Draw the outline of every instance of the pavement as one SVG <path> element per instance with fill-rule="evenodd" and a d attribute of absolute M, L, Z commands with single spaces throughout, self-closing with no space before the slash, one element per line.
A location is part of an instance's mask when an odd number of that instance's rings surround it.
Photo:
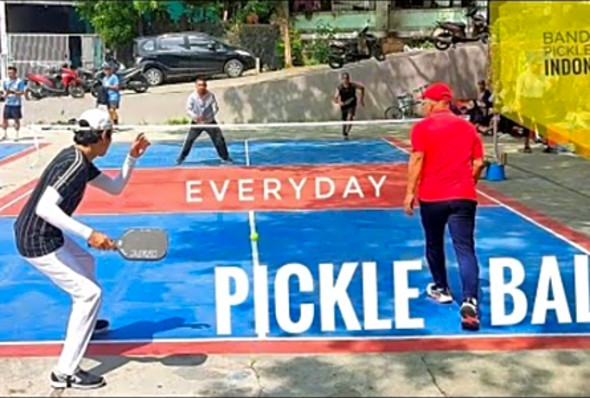
<path fill-rule="evenodd" d="M 373 354 L 291 355 L 197 355 L 158 357 L 105 357 L 84 359 L 83 366 L 105 376 L 108 384 L 104 389 L 84 392 L 84 396 L 292 396 L 297 397 L 436 396 L 590 396 L 590 352 L 583 350 L 546 350 L 503 352 L 423 352 L 417 345 L 414 352 Z M 540 148 L 535 148 L 533 154 L 518 153 L 523 144 L 502 137 L 502 148 L 508 155 L 507 180 L 488 184 L 499 192 L 513 197 L 530 207 L 537 209 L 579 231 L 590 235 L 590 215 L 587 211 L 590 192 L 587 181 L 590 170 L 590 162 L 573 156 L 541 153 Z M 56 358 L 2 358 L 0 362 L 0 396 L 79 396 L 80 392 L 73 390 L 51 390 L 48 383 L 49 372 Z M 40 155 L 32 154 L 0 167 L 1 196 L 7 195 L 19 186 L 38 177 L 43 168 L 61 147 L 70 142 L 70 134 L 45 134 L 45 139 L 56 144 L 42 149 Z M 407 141 L 407 131 L 401 129 L 393 134 L 398 138 Z M 131 132 L 119 135 L 117 140 L 129 140 L 135 133 Z M 164 133 L 154 133 L 153 139 L 171 138 Z M 486 150 L 491 151 L 491 140 L 486 140 Z"/>

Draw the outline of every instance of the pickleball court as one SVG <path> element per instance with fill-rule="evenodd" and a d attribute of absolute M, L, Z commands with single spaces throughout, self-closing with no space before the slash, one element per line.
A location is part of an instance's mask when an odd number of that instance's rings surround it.
<path fill-rule="evenodd" d="M 425 295 L 424 289 L 430 278 L 425 260 L 421 270 L 409 273 L 408 285 L 419 290 L 420 297 L 410 300 L 410 316 L 424 318 L 425 328 L 395 328 L 395 281 L 392 261 L 423 259 L 423 239 L 419 216 L 407 217 L 401 209 L 405 185 L 407 153 L 402 143 L 388 138 L 367 138 L 344 141 L 336 138 L 321 140 L 233 140 L 228 144 L 235 165 L 221 165 L 209 140 L 199 140 L 186 163 L 179 167 L 173 163 L 182 143 L 171 141 L 155 142 L 138 164 L 124 195 L 112 197 L 91 188 L 77 214 L 84 222 L 112 236 L 119 236 L 126 228 L 144 226 L 165 227 L 170 235 L 170 253 L 163 262 L 125 262 L 118 254 L 97 253 L 97 273 L 104 290 L 101 317 L 110 319 L 112 330 L 92 343 L 91 353 L 100 354 L 158 354 L 216 352 L 261 352 L 403 351 L 419 349 L 487 349 L 563 345 L 575 337 L 577 345 L 590 329 L 578 323 L 560 323 L 552 311 L 544 324 L 531 324 L 532 302 L 536 294 L 541 255 L 557 255 L 568 302 L 574 303 L 574 254 L 587 253 L 588 241 L 563 226 L 482 186 L 477 224 L 477 251 L 481 268 L 481 295 L 482 329 L 476 333 L 461 330 L 458 317 L 458 302 L 446 307 L 433 303 Z M 27 195 L 30 184 L 0 203 L 0 303 L 0 354 L 7 356 L 56 354 L 60 350 L 70 305 L 67 295 L 57 290 L 47 279 L 18 257 L 13 241 L 12 224 Z M 493 257 L 513 257 L 525 264 L 526 277 L 521 288 L 530 300 L 525 319 L 516 325 L 501 327 L 489 325 L 488 261 Z M 220 308 L 216 300 L 216 268 L 237 267 L 248 277 L 247 297 L 229 311 L 231 333 L 219 335 Z M 332 321 L 322 311 L 320 288 L 328 277 L 319 264 L 334 263 L 333 278 L 337 279 L 344 263 L 359 262 L 345 290 L 352 307 L 335 307 Z M 368 330 L 366 326 L 367 290 L 375 289 L 379 319 L 392 320 L 392 328 Z M 114 143 L 108 156 L 96 162 L 101 168 L 116 171 L 128 151 L 128 143 Z M 447 240 L 448 264 L 453 291 L 461 292 L 458 270 L 449 237 Z M 289 264 L 296 264 L 314 279 L 311 285 L 302 282 L 294 274 L 285 282 L 280 270 Z M 312 320 L 302 333 L 289 333 L 284 327 L 285 316 L 295 323 L 313 310 Z M 267 313 L 268 334 L 261 338 L 256 329 L 256 313 Z M 253 287 L 254 268 L 262 265 L 267 267 L 267 283 Z M 376 263 L 376 276 L 361 268 L 363 261 Z M 257 230 L 260 240 L 251 242 L 250 233 Z M 255 293 L 262 285 L 267 295 Z M 275 290 L 275 282 L 282 278 L 281 287 Z M 234 282 L 228 291 L 237 290 Z M 574 304 L 569 311 L 575 316 Z"/>

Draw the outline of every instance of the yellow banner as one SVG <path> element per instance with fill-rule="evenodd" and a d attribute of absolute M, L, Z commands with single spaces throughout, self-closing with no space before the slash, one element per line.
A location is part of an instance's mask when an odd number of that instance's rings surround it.
<path fill-rule="evenodd" d="M 565 144 L 584 156 L 590 156 L 590 1 L 494 1 L 490 3 L 492 77 L 496 111 L 531 129 L 535 129 L 542 135 L 559 144 Z"/>

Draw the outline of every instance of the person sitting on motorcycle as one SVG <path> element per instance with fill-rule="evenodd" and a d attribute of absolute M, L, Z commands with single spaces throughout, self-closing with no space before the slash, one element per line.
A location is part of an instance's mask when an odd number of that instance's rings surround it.
<path fill-rule="evenodd" d="M 119 78 L 114 73 L 111 65 L 107 63 L 103 63 L 103 71 L 105 75 L 102 81 L 102 85 L 106 92 L 107 106 L 113 124 L 118 125 L 118 115 L 117 111 L 120 105 L 120 95 Z"/>
<path fill-rule="evenodd" d="M 361 35 L 358 39 L 358 51 L 360 55 L 365 56 L 369 56 L 369 50 L 367 41 L 366 37 L 362 36 Z"/>
<path fill-rule="evenodd" d="M 368 41 L 366 35 L 362 33 L 358 35 L 357 40 L 357 50 L 360 56 L 370 56 L 370 54 L 368 46 Z"/>

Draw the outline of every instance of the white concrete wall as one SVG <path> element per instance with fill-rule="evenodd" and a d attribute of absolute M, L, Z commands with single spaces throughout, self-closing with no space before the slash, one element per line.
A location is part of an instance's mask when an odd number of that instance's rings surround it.
<path fill-rule="evenodd" d="M 483 46 L 471 45 L 448 51 L 432 51 L 391 55 L 383 63 L 373 60 L 348 65 L 343 70 L 333 70 L 328 67 L 314 68 L 298 75 L 260 81 L 245 84 L 227 80 L 216 86 L 215 82 L 211 82 L 212 91 L 216 94 L 220 105 L 219 122 L 227 123 L 319 121 L 340 120 L 339 109 L 331 102 L 340 74 L 344 70 L 350 72 L 353 80 L 361 82 L 367 87 L 366 108 L 358 110 L 358 119 L 382 119 L 385 109 L 394 103 L 396 94 L 435 81 L 443 81 L 450 84 L 459 98 L 474 98 L 477 80 L 485 79 L 487 67 L 487 50 Z M 180 91 L 175 87 L 168 92 L 162 92 L 162 87 L 144 94 L 125 93 L 122 101 L 121 124 L 164 123 L 168 120 L 185 116 L 184 108 L 191 86 L 187 85 L 186 91 Z M 94 106 L 94 99 L 88 94 L 85 99 L 55 98 L 24 103 L 24 116 L 27 123 L 52 123 L 77 117 L 83 110 Z"/>

